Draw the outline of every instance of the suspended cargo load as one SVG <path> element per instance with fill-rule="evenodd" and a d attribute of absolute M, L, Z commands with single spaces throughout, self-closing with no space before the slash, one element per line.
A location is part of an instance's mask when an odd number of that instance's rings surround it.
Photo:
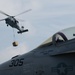
<path fill-rule="evenodd" d="M 18 42 L 15 41 L 11 44 L 15 47 L 18 46 Z"/>

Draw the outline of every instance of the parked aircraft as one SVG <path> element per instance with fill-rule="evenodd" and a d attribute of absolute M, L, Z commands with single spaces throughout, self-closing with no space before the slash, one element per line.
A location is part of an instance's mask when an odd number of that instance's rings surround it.
<path fill-rule="evenodd" d="M 75 33 L 74 35 L 75 31 L 75 27 L 70 27 L 72 28 L 69 28 L 62 30 L 61 31 L 56 33 L 51 37 L 39 46 L 33 50 L 27 53 L 22 55 L 18 55 L 14 57 L 13 57 L 8 61 L 0 65 L 0 75 L 75 75 Z"/>

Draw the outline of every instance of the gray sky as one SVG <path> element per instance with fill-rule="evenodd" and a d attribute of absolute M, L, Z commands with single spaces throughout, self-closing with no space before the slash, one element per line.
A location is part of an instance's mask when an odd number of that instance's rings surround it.
<path fill-rule="evenodd" d="M 54 34 L 56 32 L 62 29 L 70 27 L 75 26 L 75 0 L 0 0 L 0 10 L 5 12 L 6 13 L 10 15 L 15 15 L 28 9 L 32 9 L 33 10 L 29 12 L 22 15 L 16 17 L 16 18 L 25 20 L 25 22 L 19 22 L 21 23 L 18 25 L 22 26 L 23 25 L 24 27 L 29 29 L 29 32 L 27 33 L 25 33 L 21 35 L 18 35 L 16 32 L 18 31 L 15 29 L 14 28 L 15 32 L 15 36 L 16 34 L 15 40 L 18 41 L 19 45 L 19 46 L 15 48 L 12 45 L 13 40 L 14 42 L 13 34 L 13 30 L 10 26 L 8 27 L 6 26 L 5 21 L 0 22 L 0 63 L 1 63 L 9 59 L 13 56 L 19 54 L 23 54 L 35 48 L 48 38 Z M 7 16 L 0 14 L 0 19 L 6 18 Z"/>

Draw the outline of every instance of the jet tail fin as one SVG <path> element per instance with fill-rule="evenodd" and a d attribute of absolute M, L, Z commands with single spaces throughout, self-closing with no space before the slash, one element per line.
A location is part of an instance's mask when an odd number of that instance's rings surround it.
<path fill-rule="evenodd" d="M 18 34 L 26 32 L 28 32 L 28 29 L 24 29 L 26 30 L 19 31 L 17 32 Z"/>

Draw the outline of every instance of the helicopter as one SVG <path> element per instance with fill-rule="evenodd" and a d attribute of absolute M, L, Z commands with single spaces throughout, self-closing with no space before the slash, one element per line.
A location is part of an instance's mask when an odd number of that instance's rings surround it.
<path fill-rule="evenodd" d="M 18 19 L 17 21 L 15 17 L 25 13 L 31 11 L 31 9 L 29 9 L 21 13 L 14 16 L 11 16 L 2 11 L 0 11 L 0 13 L 8 17 L 0 20 L 0 21 L 4 21 L 5 19 L 5 24 L 6 22 L 7 26 L 12 26 L 10 27 L 15 28 L 20 31 L 16 32 L 19 34 L 20 33 L 27 32 L 29 30 L 27 29 L 24 30 L 24 26 L 19 27 L 21 26 L 19 26 L 19 22 Z"/>

